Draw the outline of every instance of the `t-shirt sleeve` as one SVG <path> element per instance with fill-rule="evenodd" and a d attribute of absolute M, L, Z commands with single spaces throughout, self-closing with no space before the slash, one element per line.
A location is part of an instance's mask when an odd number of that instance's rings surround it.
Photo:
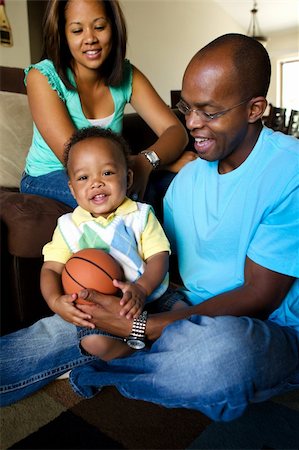
<path fill-rule="evenodd" d="M 53 235 L 52 240 L 43 247 L 42 253 L 44 257 L 44 261 L 52 261 L 59 262 L 65 264 L 72 255 L 72 253 L 66 243 L 62 236 L 61 232 L 57 226 Z"/>
<path fill-rule="evenodd" d="M 284 194 L 281 199 L 265 217 L 258 227 L 248 249 L 247 256 L 258 264 L 271 270 L 294 277 L 299 277 L 299 189 L 297 177 L 293 178 L 287 187 Z"/>
<path fill-rule="evenodd" d="M 25 75 L 24 82 L 27 86 L 27 76 L 30 70 L 34 68 L 44 75 L 47 79 L 49 84 L 53 90 L 55 90 L 60 98 L 65 101 L 67 89 L 55 70 L 53 63 L 49 60 L 43 60 L 38 63 L 29 65 L 24 71 Z"/>
<path fill-rule="evenodd" d="M 143 253 L 143 259 L 146 260 L 150 257 L 157 253 L 165 251 L 170 253 L 170 247 L 169 242 L 160 223 L 152 211 L 150 210 L 148 214 L 147 222 L 144 230 L 141 237 L 141 241 Z"/>

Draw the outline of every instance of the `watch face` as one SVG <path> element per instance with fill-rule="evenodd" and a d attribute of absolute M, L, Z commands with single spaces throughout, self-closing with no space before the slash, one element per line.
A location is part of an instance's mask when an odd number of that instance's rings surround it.
<path fill-rule="evenodd" d="M 132 348 L 136 350 L 139 350 L 144 348 L 145 347 L 145 343 L 141 340 L 137 339 L 135 339 L 129 338 L 131 339 L 127 339 L 127 345 Z"/>

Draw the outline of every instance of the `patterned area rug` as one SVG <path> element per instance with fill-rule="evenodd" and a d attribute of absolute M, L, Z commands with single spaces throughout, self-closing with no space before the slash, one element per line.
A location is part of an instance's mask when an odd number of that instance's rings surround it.
<path fill-rule="evenodd" d="M 299 449 L 299 391 L 272 400 L 264 403 L 251 406 L 241 418 L 229 423 L 215 423 L 199 412 L 182 409 L 168 409 L 142 401 L 129 400 L 121 396 L 115 388 L 111 387 L 104 388 L 94 399 L 83 400 L 72 391 L 67 380 L 58 380 L 30 397 L 11 406 L 1 409 L 1 449 L 100 449 L 254 449 Z"/>

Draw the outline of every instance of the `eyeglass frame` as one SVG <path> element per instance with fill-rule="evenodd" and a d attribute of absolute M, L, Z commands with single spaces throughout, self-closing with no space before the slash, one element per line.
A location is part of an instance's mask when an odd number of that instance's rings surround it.
<path fill-rule="evenodd" d="M 249 101 L 252 97 L 249 97 L 243 101 L 231 107 L 219 112 L 213 113 L 208 113 L 199 109 L 192 109 L 185 103 L 183 99 L 179 99 L 181 100 L 176 104 L 176 106 L 181 113 L 185 116 L 189 115 L 193 112 L 195 112 L 198 117 L 199 117 L 206 122 L 210 122 L 211 120 L 216 119 L 222 116 L 228 112 Z M 185 104 L 186 111 L 184 111 L 180 108 L 181 104 Z"/>

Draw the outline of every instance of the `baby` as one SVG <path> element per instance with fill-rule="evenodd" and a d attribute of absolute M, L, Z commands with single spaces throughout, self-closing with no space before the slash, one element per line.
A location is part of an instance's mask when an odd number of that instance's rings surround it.
<path fill-rule="evenodd" d="M 120 301 L 121 309 L 120 314 L 131 320 L 140 316 L 146 303 L 159 299 L 159 310 L 171 309 L 186 306 L 181 300 L 170 302 L 167 294 L 168 284 L 169 243 L 160 224 L 154 214 L 150 205 L 133 201 L 125 195 L 132 184 L 133 173 L 129 166 L 129 149 L 123 138 L 107 130 L 96 127 L 90 127 L 76 131 L 66 146 L 65 153 L 65 165 L 69 178 L 69 187 L 79 206 L 73 212 L 60 217 L 51 242 L 43 247 L 44 263 L 41 272 L 41 285 L 42 293 L 50 308 L 64 319 L 78 326 L 78 335 L 81 346 L 85 351 L 102 359 L 107 360 L 126 355 L 133 351 L 121 338 L 105 333 L 98 329 L 89 321 L 91 317 L 79 310 L 76 306 L 77 294 L 65 295 L 61 283 L 61 274 L 66 261 L 77 251 L 84 248 L 100 248 L 111 254 L 122 266 L 126 281 L 114 280 L 114 284 L 123 293 Z"/>

